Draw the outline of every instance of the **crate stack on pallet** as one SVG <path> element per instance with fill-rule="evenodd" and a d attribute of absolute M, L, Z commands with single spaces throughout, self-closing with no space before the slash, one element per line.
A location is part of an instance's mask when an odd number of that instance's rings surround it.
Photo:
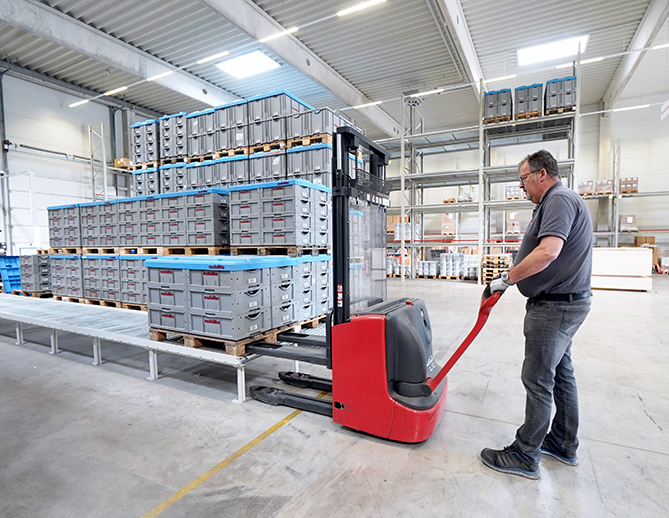
<path fill-rule="evenodd" d="M 502 89 L 500 90 L 486 93 L 484 97 L 484 122 L 489 123 L 510 121 L 513 116 L 513 106 L 512 93 L 510 89 Z"/>
<path fill-rule="evenodd" d="M 20 287 L 24 295 L 42 297 L 50 295 L 52 290 L 51 281 L 50 256 L 45 254 L 37 254 L 35 255 L 24 255 L 20 256 L 20 270 L 21 282 Z"/>
<path fill-rule="evenodd" d="M 515 88 L 514 92 L 515 96 L 515 120 L 542 116 L 541 115 L 542 111 L 541 108 L 543 93 L 543 84 L 539 83 Z"/>
<path fill-rule="evenodd" d="M 509 268 L 511 264 L 511 254 L 488 254 L 483 256 L 481 266 L 482 283 L 488 283 L 494 277 Z"/>
<path fill-rule="evenodd" d="M 131 125 L 132 151 L 132 160 L 134 164 L 153 164 L 153 167 L 157 167 L 160 159 L 160 128 L 159 121 L 151 119 Z"/>

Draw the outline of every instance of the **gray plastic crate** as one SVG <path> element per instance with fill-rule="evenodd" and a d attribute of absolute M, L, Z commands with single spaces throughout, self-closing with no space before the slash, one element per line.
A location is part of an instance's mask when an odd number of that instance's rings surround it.
<path fill-rule="evenodd" d="M 185 286 L 178 287 L 174 285 L 170 284 L 161 285 L 161 284 L 149 282 L 147 285 L 148 303 L 161 306 L 162 307 L 181 308 L 185 309 L 187 306 L 188 300 Z"/>
<path fill-rule="evenodd" d="M 249 126 L 242 126 L 240 127 L 235 127 L 219 129 L 216 134 L 216 140 L 215 144 L 217 150 L 222 151 L 231 150 L 248 147 L 250 145 L 249 138 Z"/>
<path fill-rule="evenodd" d="M 162 234 L 162 223 L 159 219 L 155 221 L 140 222 L 140 236 L 154 235 L 158 235 L 158 236 Z"/>
<path fill-rule="evenodd" d="M 109 289 L 103 288 L 102 292 L 104 301 L 105 300 L 114 301 L 120 301 L 121 299 L 121 293 L 119 290 L 113 289 Z"/>
<path fill-rule="evenodd" d="M 188 291 L 189 310 L 213 311 L 219 313 L 237 314 L 255 310 L 264 309 L 271 306 L 270 286 L 263 286 L 244 291 L 239 290 L 233 291 L 224 291 L 214 288 L 202 288 L 190 287 Z"/>
<path fill-rule="evenodd" d="M 296 322 L 300 322 L 311 319 L 313 312 L 313 302 L 303 303 L 299 303 L 295 302 L 294 305 L 294 317 Z"/>
<path fill-rule="evenodd" d="M 147 308 L 149 327 L 152 328 L 184 333 L 188 332 L 188 321 L 187 312 L 184 310 L 179 310 L 168 307 L 162 307 L 158 305 L 149 304 Z"/>
<path fill-rule="evenodd" d="M 280 284 L 272 285 L 271 289 L 272 305 L 273 307 L 277 305 L 292 303 L 294 296 L 294 285 L 290 282 L 285 282 Z"/>
<path fill-rule="evenodd" d="M 311 213 L 312 204 L 310 199 L 282 198 L 284 199 L 267 199 L 262 202 L 261 210 L 263 215 L 294 214 L 297 216 L 306 215 L 310 215 Z"/>
<path fill-rule="evenodd" d="M 228 246 L 230 243 L 230 236 L 228 231 L 221 231 L 219 232 L 201 232 L 187 233 L 187 246 Z"/>
<path fill-rule="evenodd" d="M 108 278 L 102 280 L 103 289 L 107 289 L 115 291 L 119 291 L 121 288 L 121 282 L 120 278 Z"/>
<path fill-rule="evenodd" d="M 133 279 L 121 279 L 121 292 L 130 292 L 139 293 L 143 292 L 144 283 L 141 279 L 137 280 Z"/>
<path fill-rule="evenodd" d="M 313 246 L 321 248 L 326 248 L 331 246 L 332 242 L 332 236 L 330 231 L 325 232 L 314 232 L 313 236 Z"/>
<path fill-rule="evenodd" d="M 231 218 L 230 223 L 231 231 L 259 231 L 261 227 L 261 216 L 236 216 Z"/>
<path fill-rule="evenodd" d="M 96 236 L 100 235 L 99 225 L 83 225 L 81 228 L 81 232 L 82 238 L 85 238 L 91 236 Z M 54 232 L 55 236 L 58 236 L 58 232 Z"/>
<path fill-rule="evenodd" d="M 186 222 L 186 233 L 207 233 L 212 232 L 216 234 L 225 233 L 229 232 L 230 228 L 230 224 L 228 219 L 198 218 L 194 219 L 188 219 Z"/>
<path fill-rule="evenodd" d="M 139 216 L 140 214 L 140 221 L 145 222 L 153 222 L 157 221 L 161 219 L 160 207 L 154 207 L 152 208 L 148 208 L 140 209 Z"/>
<path fill-rule="evenodd" d="M 146 209 L 156 209 L 162 207 L 162 198 L 155 197 L 151 196 L 147 196 L 139 200 L 140 204 L 140 212 Z M 140 219 L 145 220 L 145 217 Z"/>
<path fill-rule="evenodd" d="M 85 297 L 89 299 L 102 300 L 103 298 L 103 291 L 101 287 L 97 286 L 85 286 L 83 292 Z"/>
<path fill-rule="evenodd" d="M 248 108 L 249 124 L 255 121 L 266 120 L 279 117 L 285 117 L 300 112 L 308 110 L 309 108 L 296 99 L 284 93 L 277 93 L 277 94 L 265 96 L 259 99 L 253 99 L 249 101 Z"/>
<path fill-rule="evenodd" d="M 230 246 L 259 246 L 263 245 L 262 236 L 261 231 L 231 231 L 230 236 Z"/>
<path fill-rule="evenodd" d="M 140 231 L 140 222 L 123 222 L 125 223 L 120 223 L 118 227 L 118 231 L 120 235 L 139 235 Z"/>
<path fill-rule="evenodd" d="M 300 246 L 307 247 L 312 246 L 313 239 L 311 230 L 303 231 L 279 230 L 275 231 L 269 230 L 262 230 L 262 245 L 269 245 Z"/>
<path fill-rule="evenodd" d="M 248 106 L 246 102 L 240 102 L 229 105 L 222 106 L 215 109 L 217 127 L 220 129 L 230 128 L 240 126 L 244 126 L 248 124 Z"/>
<path fill-rule="evenodd" d="M 289 325 L 295 321 L 294 314 L 294 308 L 292 302 L 287 302 L 280 305 L 274 306 L 271 308 L 272 324 L 272 328 L 279 328 L 284 326 Z"/>
<path fill-rule="evenodd" d="M 188 242 L 187 237 L 185 233 L 177 234 L 164 234 L 162 237 L 163 242 L 163 246 L 173 247 L 177 247 L 188 246 Z"/>
<path fill-rule="evenodd" d="M 145 298 L 143 292 L 127 292 L 121 291 L 121 301 L 124 302 L 141 305 L 146 304 Z"/>
<path fill-rule="evenodd" d="M 329 218 L 315 218 L 314 221 L 313 228 L 315 232 L 329 232 L 330 230 L 330 222 Z"/>
<path fill-rule="evenodd" d="M 255 270 L 231 271 L 191 270 L 186 270 L 186 281 L 188 286 L 193 287 L 212 287 L 227 290 L 247 290 L 256 287 L 269 285 L 270 279 L 270 269 L 253 269 Z M 150 272 L 154 268 L 148 268 Z"/>
<path fill-rule="evenodd" d="M 185 196 L 165 196 L 160 198 L 162 207 L 178 207 L 185 206 Z"/>
<path fill-rule="evenodd" d="M 188 219 L 214 219 L 227 220 L 229 216 L 229 209 L 227 205 L 215 204 L 208 204 L 206 205 L 195 205 L 186 207 L 185 216 Z"/>
<path fill-rule="evenodd" d="M 303 275 L 294 277 L 293 281 L 295 288 L 297 294 L 303 291 L 315 289 L 316 285 L 316 277 L 312 274 L 305 274 Z"/>
<path fill-rule="evenodd" d="M 271 143 L 281 141 L 285 141 L 287 137 L 286 126 L 286 117 L 278 117 L 273 119 L 252 122 L 248 127 L 249 143 L 251 146 L 259 144 Z"/>
<path fill-rule="evenodd" d="M 246 190 L 234 190 L 230 192 L 230 204 L 243 202 L 254 201 L 259 201 L 261 198 L 261 191 L 258 189 L 250 189 Z"/>
<path fill-rule="evenodd" d="M 147 234 L 141 234 L 140 237 L 140 245 L 149 247 L 154 246 L 154 247 L 159 246 L 163 246 L 163 235 Z"/>
<path fill-rule="evenodd" d="M 163 268 L 165 267 L 158 268 L 152 267 L 147 269 L 147 282 L 163 285 L 185 285 L 186 279 L 185 269 L 177 268 Z"/>
<path fill-rule="evenodd" d="M 230 214 L 231 218 L 237 216 L 260 216 L 261 212 L 261 205 L 260 201 L 252 200 L 251 201 L 235 202 L 231 202 L 230 207 Z"/>
<path fill-rule="evenodd" d="M 210 312 L 192 310 L 188 313 L 191 333 L 204 336 L 209 336 L 231 340 L 240 340 L 271 329 L 271 308 L 266 309 L 257 311 L 246 314 L 240 314 L 229 316 L 224 313 Z"/>
<path fill-rule="evenodd" d="M 187 215 L 187 210 L 185 206 L 173 206 L 171 207 L 165 207 L 161 209 L 159 219 L 164 222 L 168 222 L 176 220 L 184 220 Z"/>
<path fill-rule="evenodd" d="M 271 230 L 308 231 L 312 228 L 312 219 L 310 215 L 301 215 L 297 216 L 294 214 L 274 214 L 276 215 L 262 216 L 262 226 L 263 230 Z"/>
<path fill-rule="evenodd" d="M 175 218 L 171 218 L 166 221 L 164 220 L 162 221 L 159 232 L 164 235 L 171 234 L 182 234 L 186 233 L 187 226 L 185 220 Z"/>
<path fill-rule="evenodd" d="M 138 234 L 133 234 L 129 235 L 119 235 L 119 246 L 130 247 L 141 246 L 141 236 Z"/>

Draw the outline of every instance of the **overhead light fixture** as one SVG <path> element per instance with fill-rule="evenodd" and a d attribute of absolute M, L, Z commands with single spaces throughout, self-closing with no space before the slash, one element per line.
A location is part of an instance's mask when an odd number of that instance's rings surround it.
<path fill-rule="evenodd" d="M 413 98 L 418 97 L 422 97 L 430 95 L 437 94 L 444 92 L 445 88 L 438 88 L 431 90 L 417 93 L 409 95 L 408 97 Z"/>
<path fill-rule="evenodd" d="M 69 107 L 72 108 L 85 104 L 89 102 L 89 99 L 84 99 L 77 102 L 70 104 Z"/>
<path fill-rule="evenodd" d="M 264 43 L 271 40 L 287 35 L 292 34 L 298 31 L 299 27 L 292 27 L 292 28 L 285 30 L 258 40 L 260 44 L 261 43 Z"/>
<path fill-rule="evenodd" d="M 667 44 L 663 44 L 655 46 L 652 47 L 652 50 L 656 50 L 665 48 L 669 48 L 669 43 L 665 43 Z"/>
<path fill-rule="evenodd" d="M 224 51 L 217 54 L 206 57 L 197 61 L 196 63 L 201 65 L 221 58 L 227 56 L 229 53 L 229 51 Z"/>
<path fill-rule="evenodd" d="M 642 105 L 639 105 L 621 108 L 612 109 L 611 111 L 614 112 L 619 112 L 646 108 L 650 107 L 650 104 L 646 104 Z"/>
<path fill-rule="evenodd" d="M 270 58 L 260 51 L 254 51 L 216 64 L 216 67 L 238 79 L 241 79 L 280 67 L 280 64 Z"/>
<path fill-rule="evenodd" d="M 541 45 L 519 49 L 517 52 L 517 58 L 519 66 L 521 66 L 558 59 L 575 55 L 579 52 L 579 44 L 581 53 L 585 52 L 589 36 L 585 35 L 583 36 L 561 40 Z"/>
<path fill-rule="evenodd" d="M 581 65 L 586 64 L 603 61 L 605 57 L 596 57 L 598 58 L 594 58 L 583 60 L 580 63 Z M 574 63 L 566 63 L 556 66 L 556 69 L 560 69 L 572 67 Z"/>
<path fill-rule="evenodd" d="M 382 101 L 378 101 L 376 102 L 372 102 L 355 106 L 351 107 L 353 109 L 360 109 L 375 106 L 382 104 Z"/>
<path fill-rule="evenodd" d="M 110 96 L 119 93 L 128 89 L 127 85 L 122 87 L 118 88 L 113 90 L 111 90 L 102 94 L 104 96 Z"/>
<path fill-rule="evenodd" d="M 166 77 L 174 73 L 174 71 L 168 71 L 163 73 L 155 75 L 146 79 L 148 82 L 154 81 L 161 78 Z"/>
<path fill-rule="evenodd" d="M 518 76 L 515 74 L 510 74 L 512 75 L 503 76 L 487 80 L 482 81 L 487 84 L 506 80 L 515 78 Z"/>
<path fill-rule="evenodd" d="M 344 16 L 354 12 L 356 12 L 378 4 L 385 2 L 387 0 L 370 0 L 356 5 L 338 12 L 337 13 L 338 16 Z"/>

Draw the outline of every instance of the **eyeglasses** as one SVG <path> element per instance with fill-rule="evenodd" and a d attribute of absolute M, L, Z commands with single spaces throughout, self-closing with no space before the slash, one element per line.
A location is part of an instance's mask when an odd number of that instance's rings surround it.
<path fill-rule="evenodd" d="M 536 171 L 531 171 L 525 175 L 519 176 L 518 179 L 521 184 L 524 185 L 525 181 L 526 178 L 533 174 L 535 174 L 541 171 L 542 170 L 538 170 Z"/>

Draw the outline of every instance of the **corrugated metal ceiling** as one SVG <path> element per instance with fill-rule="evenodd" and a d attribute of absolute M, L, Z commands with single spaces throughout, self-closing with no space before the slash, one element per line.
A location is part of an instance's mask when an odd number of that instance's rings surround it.
<path fill-rule="evenodd" d="M 391 0 L 350 17 L 336 17 L 337 10 L 353 5 L 358 1 L 314 2 L 303 0 L 256 0 L 256 4 L 284 27 L 301 27 L 295 37 L 372 101 L 396 100 L 402 93 L 462 83 L 461 63 L 453 59 L 448 41 L 433 14 L 438 0 Z M 345 108 L 345 104 L 326 88 L 292 68 L 218 13 L 197 0 L 118 0 L 110 3 L 91 0 L 42 0 L 42 3 L 236 95 L 243 98 L 283 88 L 317 107 Z M 517 79 L 489 85 L 490 89 L 512 87 L 569 75 L 570 69 L 556 70 L 554 64 L 528 72 L 516 64 L 516 49 L 581 34 L 591 34 L 584 59 L 625 51 L 648 6 L 649 0 L 544 1 L 526 0 L 460 0 L 485 79 L 517 73 Z M 100 93 L 141 79 L 86 56 L 0 22 L 0 47 L 13 63 Z M 476 121 L 479 110 L 472 87 L 468 87 L 426 99 L 419 110 L 423 115 L 426 131 L 460 126 Z M 234 80 L 211 64 L 197 65 L 195 60 L 228 49 L 232 56 L 259 49 L 283 65 L 279 69 L 243 80 Z M 122 94 L 128 102 L 162 113 L 199 110 L 206 105 L 154 83 L 141 83 Z M 649 53 L 625 91 L 625 96 L 666 91 L 669 50 Z M 582 105 L 600 101 L 622 58 L 614 58 L 582 67 Z M 359 112 L 347 111 L 375 139 L 385 135 Z M 381 107 L 398 122 L 401 117 L 399 101 L 385 102 Z M 668 37 L 666 27 L 658 38 Z"/>

